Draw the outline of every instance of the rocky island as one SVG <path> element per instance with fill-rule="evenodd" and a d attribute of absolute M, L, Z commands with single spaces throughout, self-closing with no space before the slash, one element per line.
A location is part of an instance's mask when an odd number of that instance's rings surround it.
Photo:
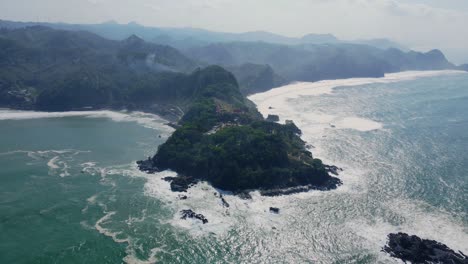
<path fill-rule="evenodd" d="M 179 176 L 166 179 L 171 182 L 172 191 L 184 191 L 199 180 L 207 181 L 215 187 L 239 194 L 251 190 L 259 190 L 266 195 L 279 195 L 316 189 L 327 190 L 335 188 L 342 183 L 339 179 L 328 174 L 333 167 L 324 165 L 321 160 L 314 158 L 301 139 L 301 130 L 292 122 L 283 125 L 265 120 L 250 101 L 241 94 L 236 80 L 232 74 L 218 66 L 212 66 L 198 72 L 197 87 L 187 111 L 178 123 L 179 127 L 167 141 L 159 147 L 156 155 L 138 163 L 140 169 L 150 173 L 169 169 L 177 172 Z"/>
<path fill-rule="evenodd" d="M 392 257 L 400 259 L 406 263 L 408 261 L 412 263 L 419 263 L 423 264 L 428 263 L 453 264 L 468 264 L 468 257 L 461 252 L 457 253 L 446 246 L 446 245 L 433 240 L 422 239 L 416 236 L 403 233 L 397 233 L 395 234 L 389 234 L 388 237 L 389 240 L 387 245 L 383 249 L 383 251 L 389 253 Z"/>

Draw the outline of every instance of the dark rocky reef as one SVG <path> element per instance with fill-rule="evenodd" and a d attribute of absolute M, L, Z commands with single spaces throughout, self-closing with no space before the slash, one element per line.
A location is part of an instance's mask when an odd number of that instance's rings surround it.
<path fill-rule="evenodd" d="M 182 210 L 181 213 L 181 219 L 187 220 L 185 219 L 189 218 L 196 219 L 200 220 L 204 224 L 208 223 L 208 220 L 202 214 L 198 214 L 193 211 L 189 209 L 185 210 Z"/>
<path fill-rule="evenodd" d="M 178 176 L 176 177 L 165 177 L 164 180 L 170 182 L 171 190 L 174 192 L 186 192 L 189 188 L 199 182 L 198 181 L 198 180 L 192 177 L 182 176 Z"/>
<path fill-rule="evenodd" d="M 270 207 L 269 210 L 271 213 L 279 214 L 280 210 L 279 208 L 275 207 Z"/>
<path fill-rule="evenodd" d="M 152 174 L 161 171 L 156 167 L 155 167 L 151 158 L 150 157 L 146 160 L 143 160 L 137 161 L 137 165 L 139 169 L 140 170 L 147 173 Z"/>
<path fill-rule="evenodd" d="M 312 184 L 308 185 L 304 185 L 286 188 L 282 188 L 270 189 L 260 190 L 261 195 L 266 196 L 271 196 L 269 197 L 276 196 L 287 195 L 299 193 L 306 192 L 313 190 L 326 191 L 335 189 L 342 184 L 341 180 L 337 179 L 339 178 L 330 177 L 330 179 L 326 182 L 322 184 L 318 185 L 314 185 Z"/>
<path fill-rule="evenodd" d="M 337 176 L 340 174 L 338 173 L 343 171 L 343 169 L 333 165 L 324 165 L 325 169 L 327 172 L 332 174 L 336 176 Z"/>
<path fill-rule="evenodd" d="M 430 263 L 451 264 L 468 264 L 468 257 L 461 252 L 457 253 L 443 244 L 433 240 L 422 239 L 414 235 L 409 235 L 405 233 L 398 233 L 394 234 L 389 234 L 388 237 L 389 240 L 387 245 L 383 249 L 384 252 L 389 253 L 392 257 L 400 259 L 406 262 L 426 264 Z"/>
<path fill-rule="evenodd" d="M 273 115 L 269 114 L 266 119 L 266 121 L 273 122 L 278 122 L 280 120 L 278 115 Z"/>

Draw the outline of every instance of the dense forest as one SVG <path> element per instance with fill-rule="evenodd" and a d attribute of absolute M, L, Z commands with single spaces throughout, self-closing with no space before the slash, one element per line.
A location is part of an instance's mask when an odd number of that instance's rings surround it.
<path fill-rule="evenodd" d="M 15 108 L 60 111 L 88 108 L 129 108 L 148 109 L 155 105 L 156 109 L 167 109 L 166 105 L 183 101 L 191 96 L 198 65 L 172 47 L 148 43 L 133 35 L 120 42 L 108 40 L 88 32 L 61 31 L 39 26 L 22 29 L 12 30 L 0 30 L 0 106 Z M 166 107 L 156 107 L 161 103 Z"/>
<path fill-rule="evenodd" d="M 328 173 L 325 165 L 319 160 L 312 157 L 312 153 L 306 150 L 304 142 L 300 138 L 301 131 L 291 122 L 284 125 L 266 121 L 262 117 L 252 105 L 241 93 L 233 75 L 222 68 L 217 66 L 212 66 L 200 71 L 201 82 L 205 84 L 196 91 L 193 102 L 187 112 L 179 122 L 180 126 L 163 145 L 161 145 L 153 158 L 139 164 L 143 164 L 142 169 L 153 171 L 171 169 L 183 175 L 210 182 L 214 187 L 237 192 L 250 189 L 277 189 L 301 186 L 307 186 L 315 188 L 335 188 L 340 182 L 337 178 L 331 177 Z"/>

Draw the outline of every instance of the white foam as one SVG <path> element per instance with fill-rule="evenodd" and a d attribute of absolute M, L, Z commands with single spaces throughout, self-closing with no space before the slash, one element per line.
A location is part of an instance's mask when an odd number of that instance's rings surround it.
<path fill-rule="evenodd" d="M 97 194 L 93 195 L 91 197 L 87 198 L 87 201 L 88 203 L 94 205 L 92 204 L 96 204 L 96 200 L 99 195 L 100 194 Z"/>
<path fill-rule="evenodd" d="M 163 130 L 167 133 L 174 131 L 171 127 L 164 125 L 167 121 L 156 115 L 142 112 L 114 111 L 105 110 L 95 111 L 79 111 L 57 112 L 41 112 L 31 111 L 9 110 L 2 109 L 4 110 L 0 110 L 0 120 L 24 120 L 33 119 L 54 118 L 77 117 L 100 118 L 108 118 L 117 122 L 135 122 L 145 127 L 154 129 Z"/>
<path fill-rule="evenodd" d="M 395 199 L 387 203 L 387 209 L 391 210 L 402 222 L 397 225 L 392 224 L 380 218 L 374 219 L 371 221 L 364 219 L 355 219 L 354 221 L 348 222 L 347 226 L 356 234 L 362 237 L 368 242 L 368 246 L 378 252 L 387 243 L 387 234 L 402 232 L 412 235 L 416 235 L 421 238 L 435 240 L 444 244 L 456 251 L 468 252 L 468 235 L 460 220 L 453 219 L 449 214 L 434 208 L 423 202 L 419 201 L 400 199 Z M 383 259 L 387 258 L 386 254 L 380 253 L 379 257 Z"/>
<path fill-rule="evenodd" d="M 58 169 L 60 168 L 56 163 L 59 158 L 60 157 L 56 156 L 54 157 L 48 161 L 47 166 L 51 169 Z"/>
<path fill-rule="evenodd" d="M 95 225 L 95 229 L 99 231 L 102 234 L 106 236 L 110 237 L 117 243 L 128 243 L 129 241 L 127 238 L 123 239 L 122 238 L 118 238 L 118 236 L 122 234 L 122 232 L 113 232 L 101 226 L 104 224 L 109 220 L 110 220 L 112 216 L 116 214 L 116 212 L 114 211 L 106 213 L 102 218 L 101 218 L 97 221 Z"/>
<path fill-rule="evenodd" d="M 342 128 L 353 129 L 361 131 L 369 131 L 382 129 L 383 125 L 381 123 L 377 122 L 367 119 L 355 117 L 345 117 L 337 122 L 336 125 L 337 128 Z"/>
<path fill-rule="evenodd" d="M 346 87 L 377 83 L 389 83 L 413 80 L 418 78 L 439 76 L 442 75 L 467 74 L 465 71 L 412 71 L 388 74 L 381 78 L 360 78 L 333 80 L 327 80 L 315 82 L 299 82 L 273 89 L 263 93 L 254 94 L 248 97 L 257 105 L 258 110 L 266 117 L 270 114 L 275 114 L 279 115 L 282 121 L 289 119 L 294 121 L 296 124 L 300 124 L 303 119 L 316 121 L 315 130 L 319 129 L 320 125 L 322 128 L 329 128 L 331 124 L 335 125 L 337 129 L 355 129 L 361 131 L 369 131 L 383 128 L 383 125 L 375 121 L 353 116 L 345 117 L 339 117 L 323 113 L 307 113 L 306 117 L 302 116 L 298 111 L 292 108 L 288 101 L 306 96 L 318 96 L 333 93 L 333 90 L 338 87 Z"/>
<path fill-rule="evenodd" d="M 68 170 L 70 169 L 69 165 L 64 161 L 60 159 L 60 156 L 54 156 L 54 157 L 50 159 L 47 163 L 47 165 L 49 168 L 49 174 L 52 175 L 58 173 L 59 176 L 61 177 L 65 177 L 70 176 L 70 174 Z"/>

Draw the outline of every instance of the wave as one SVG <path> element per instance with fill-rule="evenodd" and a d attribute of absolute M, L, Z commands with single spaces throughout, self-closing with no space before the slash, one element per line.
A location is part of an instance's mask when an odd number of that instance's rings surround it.
<path fill-rule="evenodd" d="M 0 120 L 26 120 L 33 119 L 56 118 L 76 117 L 99 118 L 107 118 L 117 122 L 134 122 L 145 127 L 153 129 L 163 130 L 168 133 L 172 132 L 174 129 L 164 124 L 168 121 L 157 115 L 143 112 L 134 111 L 136 112 L 103 110 L 95 111 L 79 111 L 57 112 L 48 112 L 26 111 L 18 110 L 0 109 Z"/>
<path fill-rule="evenodd" d="M 294 121 L 303 132 L 303 139 L 314 144 L 314 154 L 326 162 L 344 168 L 344 172 L 340 176 L 344 184 L 336 190 L 330 192 L 317 194 L 317 199 L 307 194 L 307 203 L 312 204 L 321 198 L 330 204 L 338 204 L 330 212 L 341 215 L 346 220 L 344 224 L 333 223 L 335 229 L 344 229 L 353 237 L 347 243 L 357 243 L 359 249 L 366 249 L 376 254 L 378 262 L 386 263 L 396 261 L 380 251 L 387 241 L 387 234 L 395 232 L 405 232 L 425 238 L 434 239 L 446 244 L 453 249 L 462 251 L 466 253 L 468 249 L 465 242 L 468 238 L 466 231 L 466 226 L 460 217 L 454 217 L 449 213 L 434 207 L 424 202 L 411 198 L 401 197 L 393 199 L 387 202 L 378 200 L 368 201 L 371 191 L 378 187 L 376 179 L 369 177 L 369 173 L 375 173 L 374 167 L 384 168 L 394 166 L 376 158 L 352 137 L 357 133 L 345 131 L 330 132 L 334 129 L 350 129 L 365 133 L 373 133 L 370 138 L 376 139 L 379 134 L 392 133 L 391 128 L 386 129 L 385 124 L 372 120 L 359 117 L 344 107 L 337 106 L 338 114 L 333 115 L 320 109 L 330 109 L 327 106 L 315 109 L 306 100 L 308 96 L 326 96 L 332 94 L 336 88 L 356 86 L 378 83 L 385 84 L 431 77 L 456 75 L 468 73 L 457 71 L 427 71 L 423 72 L 405 72 L 388 74 L 383 78 L 359 78 L 353 79 L 324 81 L 312 83 L 296 83 L 278 88 L 262 93 L 252 95 L 248 98 L 256 103 L 259 110 L 264 116 L 271 114 L 278 114 L 282 122 L 289 119 Z M 304 204 L 294 202 L 298 197 L 288 197 L 287 203 L 279 203 L 279 207 L 283 206 L 296 207 L 291 209 L 293 214 L 300 214 L 300 208 L 305 207 L 307 211 L 313 212 L 319 208 L 324 211 L 330 210 L 326 204 L 322 205 L 317 204 L 309 208 Z M 352 149 L 361 155 L 364 162 L 357 165 L 352 163 L 353 158 L 347 159 L 342 158 L 341 148 L 329 143 L 333 141 L 346 144 L 348 149 Z M 340 207 L 339 203 L 356 203 L 356 206 Z M 328 213 L 323 213 L 321 217 L 328 218 Z M 376 213 L 371 211 L 378 209 L 381 213 Z M 305 231 L 308 227 L 305 223 L 303 227 Z M 303 225 L 302 221 L 296 224 Z M 351 105 L 355 101 L 349 101 Z M 334 233 L 328 234 L 332 237 Z"/>
<path fill-rule="evenodd" d="M 95 229 L 100 233 L 106 236 L 110 237 L 117 243 L 129 243 L 129 239 L 127 238 L 119 238 L 119 236 L 124 232 L 113 232 L 106 228 L 102 226 L 104 224 L 110 220 L 111 220 L 112 216 L 116 214 L 118 212 L 112 211 L 108 212 L 101 218 L 95 223 Z"/>
<path fill-rule="evenodd" d="M 434 77 L 444 75 L 467 74 L 465 71 L 444 70 L 446 71 L 411 71 L 387 74 L 382 78 L 357 78 L 333 80 L 327 80 L 315 82 L 298 82 L 270 90 L 266 92 L 255 94 L 247 97 L 256 104 L 258 109 L 265 117 L 271 114 L 280 114 L 281 121 L 292 120 L 298 125 L 302 125 L 303 120 L 297 116 L 297 110 L 290 107 L 288 101 L 306 96 L 319 96 L 333 93 L 334 89 L 340 87 L 347 87 L 378 83 L 390 83 L 414 80 L 420 78 Z M 375 121 L 354 116 L 338 118 L 332 115 L 321 113 L 309 113 L 314 120 L 327 128 L 331 126 L 338 129 L 353 129 L 361 131 L 369 131 L 381 129 L 384 125 Z"/>

